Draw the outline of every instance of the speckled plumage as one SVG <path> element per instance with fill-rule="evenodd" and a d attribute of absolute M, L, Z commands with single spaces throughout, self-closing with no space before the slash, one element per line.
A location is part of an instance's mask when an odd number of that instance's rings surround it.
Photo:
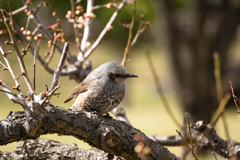
<path fill-rule="evenodd" d="M 115 62 L 108 62 L 103 64 L 94 70 L 76 87 L 73 90 L 68 96 L 64 102 L 65 103 L 69 101 L 76 96 L 76 100 L 71 108 L 82 109 L 89 112 L 94 111 L 100 114 L 104 114 L 107 113 L 119 105 L 119 104 L 123 99 L 125 95 L 125 78 L 133 77 L 137 77 L 137 76 L 127 73 L 127 70 L 121 65 Z"/>

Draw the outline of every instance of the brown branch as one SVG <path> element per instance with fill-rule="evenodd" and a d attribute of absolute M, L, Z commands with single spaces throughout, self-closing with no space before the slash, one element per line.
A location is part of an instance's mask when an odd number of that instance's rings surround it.
<path fill-rule="evenodd" d="M 66 42 L 64 46 L 63 52 L 57 68 L 55 72 L 54 71 L 54 75 L 51 87 L 50 86 L 49 92 L 50 92 L 57 86 L 59 77 L 61 73 L 64 63 L 65 59 L 67 55 L 68 50 L 70 43 L 68 42 Z"/>
<path fill-rule="evenodd" d="M 239 156 L 240 148 L 240 144 L 234 140 L 231 139 L 225 140 L 218 136 L 214 128 L 211 124 L 207 124 L 202 121 L 199 121 L 194 124 L 190 125 L 192 134 L 193 142 L 199 149 L 204 150 L 208 150 L 213 151 L 217 153 L 223 157 L 228 158 L 236 156 Z M 180 134 L 179 135 L 169 136 L 147 136 L 150 138 L 165 146 L 180 146 L 187 145 L 190 143 L 190 139 L 189 134 L 187 127 L 188 126 L 182 126 L 182 131 L 187 134 L 183 137 L 180 132 L 176 131 Z M 191 152 L 191 147 L 187 146 L 189 149 Z"/>
<path fill-rule="evenodd" d="M 94 114 L 87 112 L 76 110 L 73 111 L 62 108 L 55 106 L 50 105 L 45 108 L 46 114 L 40 123 L 39 129 L 33 134 L 28 134 L 25 127 L 26 117 L 24 112 L 14 112 L 10 113 L 6 119 L 0 122 L 0 145 L 2 145 L 16 141 L 27 139 L 34 139 L 39 137 L 40 135 L 56 133 L 62 135 L 71 135 L 90 144 L 92 146 L 111 154 L 120 156 L 126 159 L 138 159 L 138 154 L 134 150 L 134 149 L 138 142 L 134 138 L 134 136 L 137 132 L 145 141 L 145 146 L 150 147 L 150 152 L 147 158 L 151 160 L 152 159 L 159 159 L 161 156 L 161 159 L 173 159 L 177 160 L 179 158 L 172 154 L 164 147 L 148 138 L 145 134 L 129 125 L 124 122 L 112 119 L 102 116 L 98 116 Z"/>
<path fill-rule="evenodd" d="M 24 141 L 20 141 L 18 145 L 16 146 L 17 150 L 10 152 L 1 152 L 0 150 L 0 156 L 1 160 L 4 157 L 8 159 L 19 159 L 19 157 L 25 157 L 25 159 L 75 159 L 80 160 L 93 159 L 100 159 L 104 160 L 113 158 L 119 160 L 124 160 L 124 158 L 112 155 L 98 149 L 84 149 L 78 148 L 78 147 L 74 142 L 72 145 L 64 144 L 61 143 L 53 140 L 43 139 L 37 138 L 39 139 L 29 139 Z M 34 150 L 37 150 L 37 152 L 30 152 Z"/>

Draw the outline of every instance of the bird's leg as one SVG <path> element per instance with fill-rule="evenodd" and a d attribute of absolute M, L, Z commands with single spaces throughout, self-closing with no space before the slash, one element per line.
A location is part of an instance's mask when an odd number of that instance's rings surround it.
<path fill-rule="evenodd" d="M 108 114 L 110 113 L 106 113 L 106 115 L 102 116 L 110 120 L 110 119 L 114 119 Z"/>

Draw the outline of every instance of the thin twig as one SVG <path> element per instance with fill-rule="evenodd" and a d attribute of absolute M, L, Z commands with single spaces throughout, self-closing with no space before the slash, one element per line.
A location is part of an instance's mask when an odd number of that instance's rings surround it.
<path fill-rule="evenodd" d="M 108 4 L 99 5 L 93 6 L 92 10 L 95 10 L 103 8 L 109 8 L 109 4 L 109 3 L 112 3 L 110 5 L 111 5 L 110 8 L 116 8 L 118 4 L 116 2 L 112 2 L 114 3 L 109 2 Z"/>
<path fill-rule="evenodd" d="M 219 106 L 212 119 L 211 122 L 212 125 L 216 125 L 216 124 L 218 120 L 221 116 L 224 111 L 225 107 L 229 100 L 231 96 L 230 93 L 226 93 L 224 97 L 221 101 Z"/>
<path fill-rule="evenodd" d="M 14 81 L 16 86 L 20 86 L 20 85 L 14 72 L 11 67 L 10 62 L 8 60 L 4 50 L 2 46 L 1 41 L 0 42 L 0 52 L 1 52 L 6 63 L 8 69 Z M 17 89 L 20 94 L 20 95 L 24 95 L 23 94 L 20 87 L 17 88 Z"/>
<path fill-rule="evenodd" d="M 38 53 L 35 49 L 34 51 L 34 56 L 33 69 L 33 87 L 35 93 L 36 85 L 36 57 Z"/>
<path fill-rule="evenodd" d="M 163 105 L 167 112 L 169 116 L 176 125 L 180 128 L 181 128 L 181 126 L 179 122 L 178 122 L 171 109 L 167 99 L 163 91 L 161 84 L 160 79 L 157 75 L 154 67 L 153 64 L 149 50 L 146 54 L 148 64 L 150 68 L 151 72 L 152 73 L 155 84 L 158 94 L 164 105 Z"/>
<path fill-rule="evenodd" d="M 9 7 L 10 15 L 11 19 L 10 17 L 11 22 L 10 23 L 13 30 L 14 30 L 13 21 L 13 19 L 11 7 L 9 2 L 7 2 L 7 3 Z"/>
<path fill-rule="evenodd" d="M 77 49 L 78 47 L 79 51 L 81 51 L 80 47 L 80 43 L 79 34 L 77 26 L 76 15 L 75 11 L 74 0 L 70 0 L 72 15 L 74 16 L 72 17 L 74 21 L 73 24 L 74 31 L 75 35 L 75 40 L 77 44 Z"/>
<path fill-rule="evenodd" d="M 220 109 L 220 105 L 223 98 L 222 87 L 221 81 L 220 68 L 220 60 L 219 55 L 216 51 L 213 55 L 214 62 L 214 66 L 215 68 L 214 73 L 216 84 L 217 91 L 218 103 Z M 225 106 L 224 105 L 221 111 L 221 114 L 219 116 L 223 117 L 222 118 L 223 123 L 224 127 L 224 129 L 227 139 L 231 138 L 230 137 L 227 124 L 225 116 L 224 111 Z M 214 120 L 214 124 L 216 124 L 216 123 L 218 119 L 218 117 L 215 122 Z M 229 100 L 230 96 L 229 94 L 229 97 L 227 101 Z"/>
<path fill-rule="evenodd" d="M 236 95 L 235 97 L 234 91 L 234 87 L 233 89 L 232 84 L 230 80 L 230 85 L 232 92 L 232 96 L 234 100 L 236 106 L 238 110 L 237 112 L 240 112 L 240 104 L 238 99 Z"/>
<path fill-rule="evenodd" d="M 49 103 L 49 100 L 52 96 L 56 90 L 60 88 L 60 86 L 55 86 L 57 87 L 53 88 L 43 100 L 41 103 L 41 107 L 43 107 L 43 109 L 46 105 L 47 104 Z"/>
<path fill-rule="evenodd" d="M 182 140 L 186 139 L 182 136 L 181 132 L 180 132 L 177 130 L 175 130 L 182 139 Z M 191 149 L 185 141 L 184 144 L 188 149 L 190 152 L 191 150 Z"/>
<path fill-rule="evenodd" d="M 28 10 L 29 14 L 27 18 L 26 27 L 25 25 L 25 30 L 28 31 L 28 29 L 32 15 L 32 8 L 29 8 L 29 12 Z"/>
<path fill-rule="evenodd" d="M 8 69 L 5 64 L 3 64 L 0 60 L 0 63 L 7 71 Z M 2 51 L 2 48 L 1 49 L 0 47 L 0 51 L 3 52 L 5 51 Z M 1 42 L 0 41 L 0 43 L 1 43 Z M 0 46 L 1 47 L 3 46 Z"/>
<path fill-rule="evenodd" d="M 139 28 L 133 40 L 132 41 L 130 46 L 132 47 L 137 41 L 137 40 L 141 34 L 145 31 L 148 26 L 145 24 L 141 24 L 140 23 Z"/>
<path fill-rule="evenodd" d="M 127 58 L 129 57 L 130 49 L 131 49 L 130 46 L 132 39 L 132 32 L 135 20 L 136 6 L 136 0 L 134 0 L 133 5 L 133 11 L 131 24 L 129 30 L 129 35 L 127 45 L 125 49 L 125 51 L 123 59 L 121 63 L 122 66 L 126 67 Z"/>
<path fill-rule="evenodd" d="M 213 156 L 214 156 L 215 160 L 217 160 L 216 156 L 214 152 L 212 152 Z"/>
<path fill-rule="evenodd" d="M 88 41 L 89 37 L 91 24 L 90 17 L 91 14 L 94 1 L 95 0 L 87 0 L 87 6 L 86 15 L 84 28 L 83 37 L 81 43 L 81 51 L 78 56 L 78 60 L 81 61 L 83 60 L 85 52 L 86 52 L 86 42 Z"/>
<path fill-rule="evenodd" d="M 69 42 L 65 42 L 65 43 L 62 55 L 60 61 L 56 70 L 54 73 L 54 75 L 51 87 L 49 87 L 51 88 L 47 91 L 50 92 L 57 86 L 59 77 L 61 73 L 61 71 L 63 67 L 64 62 L 67 55 L 68 49 L 70 44 Z"/>
<path fill-rule="evenodd" d="M 17 45 L 17 42 L 13 31 L 11 27 L 10 28 L 9 19 L 5 16 L 7 16 L 4 10 L 1 10 L 2 14 L 4 18 L 4 22 L 7 27 L 9 35 L 11 39 L 12 45 L 14 49 L 17 56 L 18 61 L 21 69 L 23 73 L 24 72 L 25 73 L 24 76 L 25 81 L 28 87 L 29 91 L 33 93 L 34 92 L 32 86 L 31 82 L 28 76 L 26 68 L 22 57 L 21 56 L 19 49 Z"/>
<path fill-rule="evenodd" d="M 51 40 L 53 39 L 53 37 L 49 30 L 47 28 L 44 24 L 40 19 L 36 13 L 34 13 L 36 12 L 32 13 L 33 19 L 35 22 L 37 26 L 39 26 L 42 31 L 42 32 L 46 39 Z M 56 43 L 56 47 L 59 52 L 62 53 L 62 49 L 58 43 Z M 68 56 L 66 58 L 71 65 L 72 62 Z M 26 5 L 26 1 L 28 0 L 23 0 L 21 1 L 25 4 L 23 5 Z M 30 7 L 28 4 L 27 9 L 31 10 L 30 9 L 31 5 Z"/>
<path fill-rule="evenodd" d="M 22 12 L 26 9 L 27 9 L 27 5 L 24 5 L 24 6 L 12 12 L 12 15 L 16 15 Z"/>
<path fill-rule="evenodd" d="M 92 52 L 94 51 L 101 41 L 104 36 L 111 26 L 111 25 L 118 15 L 120 11 L 123 7 L 126 4 L 127 0 L 123 0 L 118 6 L 110 19 L 103 30 L 102 31 L 96 40 L 93 44 L 84 55 L 84 57 L 85 59 L 89 57 Z"/>
<path fill-rule="evenodd" d="M 19 104 L 23 106 L 24 104 L 19 97 L 11 92 L 11 91 L 5 84 L 0 77 L 1 84 L 0 85 L 1 86 L 3 90 L 0 90 L 1 91 L 6 93 L 9 99 L 15 103 Z"/>
<path fill-rule="evenodd" d="M 24 36 L 20 29 L 18 25 L 15 23 L 14 24 L 15 30 L 18 34 L 23 40 L 26 44 L 29 44 L 29 41 L 27 40 L 25 34 Z M 51 68 L 47 66 L 46 65 L 45 61 L 43 60 L 39 54 L 38 54 L 36 58 L 37 58 L 42 65 L 43 66 L 44 66 L 47 71 L 52 74 L 54 73 L 54 70 Z M 32 53 L 33 56 L 34 54 L 35 49 L 31 44 L 30 48 L 30 52 Z M 39 49 L 39 45 L 37 45 L 38 49 L 37 47 L 37 52 Z"/>
<path fill-rule="evenodd" d="M 57 36 L 55 36 L 54 37 L 51 48 L 50 53 L 47 60 L 46 61 L 46 65 L 47 67 L 52 59 L 53 55 L 55 51 L 57 40 Z M 57 32 L 55 32 L 56 34 L 57 35 Z"/>
<path fill-rule="evenodd" d="M 186 116 L 187 122 L 189 133 L 191 145 L 191 151 L 194 158 L 194 159 L 198 160 L 198 159 L 195 154 L 194 152 L 193 141 L 192 135 L 191 132 L 189 119 L 188 114 L 187 112 L 185 115 Z"/>
<path fill-rule="evenodd" d="M 48 73 L 53 74 L 55 70 L 54 70 L 48 66 L 47 66 L 45 62 L 38 53 L 37 55 L 36 58 L 38 59 L 41 64 L 46 70 Z M 15 22 L 14 25 L 16 31 L 20 36 L 23 40 L 24 42 L 28 44 L 29 42 L 26 38 L 22 33 L 18 25 L 17 26 Z M 74 69 L 70 70 L 72 71 L 65 71 L 61 73 L 61 75 L 65 75 L 66 76 L 72 74 L 76 74 L 77 72 L 77 68 Z M 30 52 L 34 55 L 35 48 L 31 45 L 30 48 Z M 39 49 L 40 41 L 37 46 L 37 47 L 36 51 L 37 49 L 37 53 Z"/>

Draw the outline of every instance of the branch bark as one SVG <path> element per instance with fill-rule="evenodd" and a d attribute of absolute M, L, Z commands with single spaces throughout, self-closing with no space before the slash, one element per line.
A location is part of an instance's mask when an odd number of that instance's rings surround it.
<path fill-rule="evenodd" d="M 165 148 L 158 143 L 148 138 L 145 134 L 129 125 L 124 122 L 119 121 L 114 119 L 110 119 L 106 117 L 82 111 L 74 110 L 67 110 L 63 108 L 54 106 L 53 105 L 49 105 L 45 108 L 46 112 L 45 116 L 40 122 L 38 130 L 33 133 L 28 131 L 25 125 L 26 121 L 26 117 L 24 112 L 16 111 L 18 112 L 11 112 L 6 119 L 0 122 L 0 145 L 2 145 L 16 141 L 30 139 L 34 139 L 39 137 L 40 135 L 56 133 L 60 135 L 70 135 L 75 137 L 88 143 L 92 146 L 111 154 L 115 155 L 120 156 L 126 159 L 139 159 L 139 155 L 133 150 L 138 143 L 138 141 L 134 139 L 134 135 L 137 134 L 141 136 L 144 141 L 145 146 L 150 148 L 150 153 L 146 155 L 148 159 L 171 159 L 178 160 L 179 158 L 172 154 Z"/>
<path fill-rule="evenodd" d="M 119 160 L 123 160 L 124 158 L 116 156 L 114 156 L 98 149 L 82 149 L 78 148 L 76 144 L 73 143 L 72 145 L 62 144 L 59 142 L 51 140 L 45 139 L 27 139 L 29 140 L 22 141 L 17 145 L 17 149 L 15 151 L 9 152 L 1 152 L 0 150 L 0 160 L 4 157 L 10 159 L 19 159 L 19 157 L 24 157 L 24 159 L 70 159 L 87 160 L 85 159 L 92 160 L 100 159 L 103 160 L 108 160 L 112 158 Z"/>

